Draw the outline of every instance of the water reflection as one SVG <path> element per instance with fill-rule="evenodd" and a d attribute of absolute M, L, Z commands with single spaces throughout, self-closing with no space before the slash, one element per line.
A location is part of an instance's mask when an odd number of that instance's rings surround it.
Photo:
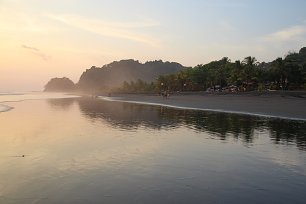
<path fill-rule="evenodd" d="M 164 129 L 164 130 L 177 128 L 183 126 L 193 129 L 200 132 L 208 132 L 212 135 L 221 140 L 225 140 L 231 137 L 242 141 L 249 144 L 256 138 L 256 132 L 268 131 L 271 140 L 278 144 L 296 144 L 299 149 L 306 150 L 306 134 L 304 130 L 306 129 L 306 123 L 301 121 L 292 121 L 280 119 L 271 119 L 259 117 L 233 114 L 219 113 L 190 110 L 183 110 L 164 107 L 115 102 L 104 101 L 99 99 L 95 99 L 83 97 L 84 98 L 66 99 L 55 99 L 49 100 L 49 104 L 54 107 L 61 107 L 66 109 L 76 101 L 83 115 L 87 118 L 94 121 L 106 121 L 114 128 L 126 129 L 129 130 L 141 128 L 152 129 Z"/>
<path fill-rule="evenodd" d="M 69 110 L 70 108 L 74 103 L 75 102 L 75 98 L 62 98 L 60 99 L 48 99 L 46 100 L 49 105 L 54 109 L 65 110 Z"/>
<path fill-rule="evenodd" d="M 162 116 L 167 109 L 161 107 L 142 105 L 136 105 L 127 103 L 115 102 L 104 101 L 99 99 L 81 98 L 77 100 L 81 111 L 86 117 L 91 119 L 98 120 L 105 120 L 110 123 L 113 127 L 117 128 L 128 129 L 136 129 L 140 127 L 144 127 L 152 129 L 165 129 L 178 127 L 178 121 Z"/>
<path fill-rule="evenodd" d="M 268 120 L 263 118 L 196 111 L 179 110 L 162 107 L 103 101 L 98 99 L 79 98 L 78 99 L 38 100 L 14 103 L 15 110 L 0 114 L 1 133 L 0 142 L 0 203 L 161 203 L 301 203 L 305 202 L 306 174 L 306 151 L 300 151 L 296 146 L 305 150 L 305 123 L 293 122 L 281 120 Z"/>
<path fill-rule="evenodd" d="M 300 148 L 306 150 L 306 131 L 305 133 L 306 127 L 306 122 L 290 122 L 282 120 L 277 120 L 273 121 L 268 121 L 268 126 L 271 131 L 271 137 L 275 143 L 287 143 L 285 144 L 295 143 Z"/>

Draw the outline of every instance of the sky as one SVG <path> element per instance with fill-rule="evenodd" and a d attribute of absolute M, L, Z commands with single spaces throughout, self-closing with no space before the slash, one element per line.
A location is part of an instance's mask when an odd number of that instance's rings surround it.
<path fill-rule="evenodd" d="M 297 51 L 301 48 L 306 46 L 306 0 L 112 0 L 0 0 L 0 92 L 19 91 L 41 91 L 50 78 L 67 76 L 76 83 L 83 71 L 93 66 L 99 66 L 123 59 L 134 59 L 143 62 L 154 60 L 174 61 L 187 66 L 194 66 L 227 57 L 233 60 L 241 60 L 245 57 L 250 56 L 256 57 L 258 61 L 271 61 L 278 57 L 283 57 L 290 51 Z"/>

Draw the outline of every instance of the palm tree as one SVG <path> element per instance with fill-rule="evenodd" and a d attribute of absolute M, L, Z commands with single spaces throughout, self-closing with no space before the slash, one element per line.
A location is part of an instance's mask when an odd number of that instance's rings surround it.
<path fill-rule="evenodd" d="M 287 75 L 285 71 L 285 66 L 284 62 L 282 58 L 277 58 L 275 61 L 275 66 L 279 82 L 280 85 L 282 89 L 284 89 L 286 85 L 287 77 Z"/>
<path fill-rule="evenodd" d="M 254 67 L 257 63 L 257 59 L 255 57 L 247 56 L 249 57 L 245 57 L 244 61 L 243 59 L 243 64 L 250 65 L 248 66 Z"/>
<path fill-rule="evenodd" d="M 231 84 L 235 84 L 236 86 L 240 86 L 242 81 L 243 81 L 243 79 L 242 68 L 243 68 L 241 63 L 240 60 L 237 60 L 233 66 L 233 67 L 230 74 L 230 80 Z"/>
<path fill-rule="evenodd" d="M 256 69 L 255 69 L 258 64 L 256 58 L 254 57 L 249 56 L 245 58 L 242 63 L 244 68 L 244 73 L 246 81 L 245 80 L 247 90 L 249 90 L 249 85 L 254 82 L 257 78 Z"/>

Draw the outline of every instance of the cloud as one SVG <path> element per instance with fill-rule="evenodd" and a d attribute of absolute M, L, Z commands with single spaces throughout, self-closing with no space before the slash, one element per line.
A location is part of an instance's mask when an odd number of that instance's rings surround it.
<path fill-rule="evenodd" d="M 28 49 L 36 52 L 40 52 L 38 51 L 40 50 L 34 47 L 32 47 L 25 45 L 20 46 L 25 49 Z"/>
<path fill-rule="evenodd" d="M 17 8 L 8 6 L 1 6 L 1 3 L 0 6 L 0 29 L 1 35 L 3 31 L 6 33 L 14 33 L 14 37 L 16 35 L 20 35 L 26 33 L 48 33 L 48 34 L 52 32 L 58 31 L 58 29 L 55 25 L 50 23 L 49 19 L 45 18 L 41 12 L 29 12 L 28 10 L 24 9 L 19 9 L 19 5 Z"/>
<path fill-rule="evenodd" d="M 28 50 L 31 54 L 37 56 L 43 60 L 46 61 L 48 61 L 50 58 L 51 57 L 43 53 L 37 48 L 30 46 L 25 45 L 21 45 L 21 48 Z"/>
<path fill-rule="evenodd" d="M 306 25 L 296 25 L 298 26 L 293 26 L 270 34 L 264 37 L 263 38 L 264 41 L 271 42 L 288 42 L 288 41 L 304 39 L 306 38 Z"/>
<path fill-rule="evenodd" d="M 116 22 L 112 22 L 99 20 L 86 18 L 81 16 L 73 15 L 52 15 L 48 14 L 47 17 L 73 27 L 89 32 L 108 37 L 116 38 L 125 39 L 146 44 L 153 47 L 159 47 L 160 43 L 155 39 L 146 35 L 141 34 L 134 30 L 141 28 L 149 28 L 159 26 L 159 23 L 154 21 L 140 22 L 128 22 L 124 23 Z"/>

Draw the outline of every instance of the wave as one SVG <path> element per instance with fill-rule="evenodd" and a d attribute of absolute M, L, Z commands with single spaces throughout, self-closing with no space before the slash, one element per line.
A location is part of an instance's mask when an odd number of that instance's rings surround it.
<path fill-rule="evenodd" d="M 14 108 L 3 104 L 0 104 L 0 112 L 6 112 L 11 110 L 12 109 Z"/>
<path fill-rule="evenodd" d="M 236 111 L 221 109 L 200 108 L 184 106 L 171 105 L 167 104 L 151 102 L 137 101 L 130 100 L 126 100 L 120 97 L 109 97 L 99 96 L 100 99 L 107 101 L 121 102 L 137 104 L 145 105 L 160 106 L 178 109 L 193 110 L 205 111 L 214 112 L 225 113 L 234 114 L 247 115 L 260 117 L 271 118 L 282 119 L 287 120 L 306 121 L 306 118 L 289 117 L 278 115 L 272 115 L 260 113 L 247 112 L 243 111 Z"/>
<path fill-rule="evenodd" d="M 27 93 L 12 92 L 0 92 L 0 96 L 9 95 L 23 95 Z"/>

